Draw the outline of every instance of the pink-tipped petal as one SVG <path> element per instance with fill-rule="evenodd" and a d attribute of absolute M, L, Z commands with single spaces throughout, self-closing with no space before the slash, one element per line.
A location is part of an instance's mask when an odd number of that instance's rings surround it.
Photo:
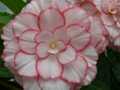
<path fill-rule="evenodd" d="M 37 22 L 37 16 L 32 13 L 22 13 L 16 17 L 15 20 L 16 22 L 23 25 L 27 28 L 31 28 L 38 29 Z"/>
<path fill-rule="evenodd" d="M 14 37 L 13 29 L 12 24 L 12 22 L 8 24 L 4 27 L 3 28 L 3 35 L 1 35 L 1 38 L 5 40 L 12 40 Z"/>
<path fill-rule="evenodd" d="M 22 13 L 27 13 L 25 12 L 29 13 L 33 13 L 37 15 L 39 15 L 39 13 L 41 9 L 38 4 L 39 3 L 34 0 L 32 2 L 31 0 L 31 4 L 30 2 L 24 9 L 23 7 Z"/>
<path fill-rule="evenodd" d="M 43 58 L 47 56 L 48 56 L 48 47 L 47 43 L 40 43 L 40 44 L 36 46 L 36 54 L 39 56 L 37 57 Z"/>
<path fill-rule="evenodd" d="M 82 26 L 78 24 L 72 24 L 73 25 L 69 25 L 67 28 L 67 33 L 68 37 L 73 38 L 74 38 L 81 35 L 84 31 L 85 33 L 85 28 L 84 27 L 80 27 Z"/>
<path fill-rule="evenodd" d="M 14 65 L 16 69 L 19 69 L 24 66 L 30 63 L 35 60 L 36 60 L 35 56 L 33 55 L 29 55 L 25 53 L 20 51 L 20 52 L 17 53 L 14 58 L 14 64 L 16 65 Z"/>
<path fill-rule="evenodd" d="M 115 40 L 114 45 L 116 46 L 120 46 L 120 34 Z"/>
<path fill-rule="evenodd" d="M 93 66 L 88 68 L 86 77 L 83 81 L 83 85 L 85 85 L 85 86 L 90 84 L 91 83 L 94 78 L 95 80 L 95 78 L 97 71 L 96 66 Z"/>
<path fill-rule="evenodd" d="M 44 11 L 40 13 L 38 21 L 40 29 L 44 31 L 44 30 L 48 30 L 48 31 L 52 30 L 52 31 L 57 28 L 63 26 L 64 26 L 65 22 L 64 17 L 60 11 L 56 9 L 53 8 L 49 8 Z"/>
<path fill-rule="evenodd" d="M 40 86 L 39 85 L 38 81 L 37 80 L 32 78 L 32 79 L 23 78 L 23 86 L 24 90 L 42 90 Z"/>
<path fill-rule="evenodd" d="M 64 51 L 60 53 L 59 52 L 58 58 L 60 63 L 62 64 L 66 64 L 71 62 L 75 60 L 76 58 L 76 53 L 75 49 L 70 46 L 67 46 L 65 51 Z"/>
<path fill-rule="evenodd" d="M 26 53 L 30 54 L 34 54 L 35 52 L 35 48 L 36 44 L 37 43 L 28 41 L 20 40 L 19 41 L 20 49 Z"/>
<path fill-rule="evenodd" d="M 82 51 L 81 50 L 81 54 L 93 60 L 97 60 L 98 59 L 98 55 L 95 48 L 91 46 L 88 47 Z"/>
<path fill-rule="evenodd" d="M 36 61 L 34 60 L 29 63 L 25 65 L 19 69 L 18 70 L 18 74 L 24 76 L 30 77 L 34 77 L 37 76 L 36 65 Z"/>
<path fill-rule="evenodd" d="M 56 58 L 57 57 L 51 56 L 47 57 L 49 58 L 43 59 L 43 60 L 38 62 L 37 67 L 39 73 L 41 77 L 45 79 L 51 78 L 53 78 L 51 79 L 56 78 L 60 76 L 62 71 L 62 67 L 58 62 Z"/>
<path fill-rule="evenodd" d="M 51 80 L 47 81 L 44 81 L 40 82 L 40 87 L 41 85 L 42 90 L 70 90 L 70 85 L 65 82 L 61 80 Z"/>
<path fill-rule="evenodd" d="M 91 38 L 89 33 L 82 33 L 82 34 L 72 39 L 71 42 L 72 45 L 75 49 L 80 51 L 85 49 L 86 48 L 87 48 L 91 41 Z"/>
<path fill-rule="evenodd" d="M 68 81 L 70 82 L 79 83 L 82 81 L 85 75 L 87 68 L 87 63 L 82 57 L 78 56 L 76 61 L 70 64 L 68 64 L 65 66 L 64 67 L 63 73 L 62 77 Z"/>
<path fill-rule="evenodd" d="M 33 29 L 29 29 L 27 30 L 21 34 L 20 39 L 23 40 L 33 42 L 35 41 L 35 37 L 38 32 L 38 31 Z"/>
<path fill-rule="evenodd" d="M 75 23 L 79 23 L 84 20 L 88 18 L 88 16 L 84 10 L 79 7 L 71 7 L 73 8 L 69 8 L 64 11 L 65 18 L 66 20 L 66 24 L 69 25 Z"/>

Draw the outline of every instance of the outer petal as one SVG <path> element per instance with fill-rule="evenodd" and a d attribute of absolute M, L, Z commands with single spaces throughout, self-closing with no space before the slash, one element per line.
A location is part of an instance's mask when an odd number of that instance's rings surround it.
<path fill-rule="evenodd" d="M 117 37 L 116 38 L 114 44 L 116 46 L 120 46 L 120 35 Z"/>
<path fill-rule="evenodd" d="M 93 66 L 90 68 L 88 68 L 87 74 L 85 79 L 83 81 L 83 85 L 85 85 L 85 86 L 89 84 L 93 81 L 93 78 L 94 80 L 97 72 L 96 67 L 97 66 Z"/>
<path fill-rule="evenodd" d="M 88 47 L 79 53 L 83 54 L 83 56 L 87 56 L 89 58 L 93 60 L 97 60 L 98 59 L 98 55 L 95 48 L 91 46 Z"/>
<path fill-rule="evenodd" d="M 45 30 L 53 30 L 59 27 L 64 26 L 65 22 L 64 17 L 60 11 L 56 9 L 52 8 L 50 8 L 46 9 L 45 11 L 43 11 L 40 13 L 38 21 L 40 29 L 44 31 Z"/>
<path fill-rule="evenodd" d="M 20 39 L 23 40 L 33 42 L 35 41 L 35 37 L 38 32 L 38 31 L 33 29 L 29 29 L 27 30 L 21 34 Z"/>
<path fill-rule="evenodd" d="M 43 60 L 38 62 L 37 68 L 39 73 L 41 77 L 45 79 L 52 78 L 52 79 L 55 78 L 59 77 L 61 75 L 62 69 L 61 65 L 58 63 L 56 57 L 52 56 L 49 56 L 49 57 Z"/>
<path fill-rule="evenodd" d="M 30 29 L 28 30 L 27 30 L 21 34 L 19 41 L 20 48 L 25 52 L 31 54 L 35 53 L 35 45 L 36 47 L 35 39 L 34 39 L 37 33 L 37 31 L 35 30 Z"/>
<path fill-rule="evenodd" d="M 87 68 L 87 63 L 82 57 L 78 56 L 76 61 L 70 64 L 65 65 L 64 68 L 63 74 L 62 77 L 68 81 L 70 82 L 79 83 L 82 81 L 85 75 Z"/>
<path fill-rule="evenodd" d="M 30 54 L 34 54 L 35 53 L 35 49 L 36 43 L 35 42 L 31 42 L 22 40 L 19 41 L 20 49 L 26 53 Z"/>
<path fill-rule="evenodd" d="M 37 75 L 36 71 L 35 66 L 36 57 L 33 55 L 29 55 L 22 52 L 18 52 L 15 56 L 15 60 L 14 58 L 15 62 L 14 60 L 15 67 L 18 71 L 19 74 L 25 76 L 36 76 Z"/>
<path fill-rule="evenodd" d="M 64 11 L 64 15 L 66 20 L 66 24 L 69 25 L 75 23 L 79 23 L 84 20 L 88 18 L 88 16 L 84 10 L 79 7 L 71 7 L 73 8 L 69 8 Z"/>
<path fill-rule="evenodd" d="M 63 81 L 61 80 L 50 80 L 48 81 L 44 81 L 40 82 L 40 87 L 41 85 L 42 90 L 70 90 L 70 85 L 69 85 Z"/>
<path fill-rule="evenodd" d="M 3 33 L 2 37 L 1 35 L 2 39 L 7 40 L 12 40 L 14 37 L 13 29 L 12 24 L 13 21 L 12 20 L 9 24 L 4 27 L 3 28 Z"/>
<path fill-rule="evenodd" d="M 39 6 L 37 1 L 34 0 L 30 2 L 22 11 L 22 13 L 26 12 L 30 13 L 29 12 L 34 14 L 39 15 L 39 13 L 41 10 L 41 8 Z"/>
<path fill-rule="evenodd" d="M 66 64 L 71 62 L 75 60 L 76 59 L 76 55 L 77 55 L 75 50 L 73 50 L 75 49 L 70 46 L 68 46 L 65 51 L 64 51 L 60 53 L 59 52 L 58 58 L 60 63 L 62 64 Z"/>
<path fill-rule="evenodd" d="M 24 78 L 23 80 L 23 84 L 24 90 L 42 90 L 39 85 L 38 81 L 37 80 L 32 78 L 33 79 L 28 79 Z"/>
<path fill-rule="evenodd" d="M 18 70 L 18 74 L 24 76 L 30 77 L 34 77 L 37 76 L 36 65 L 36 61 L 34 59 L 33 61 L 27 64 Z"/>
<path fill-rule="evenodd" d="M 21 13 L 20 15 L 16 16 L 16 17 L 13 23 L 13 29 L 14 31 L 16 36 L 22 35 L 20 34 L 26 30 L 26 29 L 30 28 L 37 29 L 38 31 L 37 20 L 37 16 L 31 13 Z"/>

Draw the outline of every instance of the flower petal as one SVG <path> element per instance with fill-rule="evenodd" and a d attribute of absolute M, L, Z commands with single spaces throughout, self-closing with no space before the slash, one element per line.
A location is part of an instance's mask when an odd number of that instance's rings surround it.
<path fill-rule="evenodd" d="M 39 13 L 41 9 L 39 6 L 37 1 L 35 0 L 31 1 L 24 9 L 23 7 L 22 13 L 27 13 L 25 12 L 29 13 L 32 13 L 38 15 L 39 15 Z"/>
<path fill-rule="evenodd" d="M 27 30 L 21 34 L 20 39 L 23 40 L 33 42 L 35 41 L 35 37 L 38 32 L 38 31 L 33 29 L 29 29 Z"/>
<path fill-rule="evenodd" d="M 87 57 L 93 60 L 98 60 L 98 55 L 95 48 L 91 46 L 88 47 L 82 51 L 81 50 L 81 54 L 82 54 Z"/>
<path fill-rule="evenodd" d="M 16 36 L 20 36 L 26 29 L 31 28 L 38 30 L 37 20 L 37 16 L 31 13 L 21 13 L 21 14 L 17 16 L 13 22 L 13 29 Z"/>
<path fill-rule="evenodd" d="M 33 77 L 37 76 L 36 65 L 36 61 L 34 60 L 32 61 L 19 69 L 18 72 L 18 74 L 22 76 Z"/>
<path fill-rule="evenodd" d="M 34 60 L 35 60 L 35 56 L 34 55 L 30 55 L 20 51 L 15 55 L 14 60 L 15 64 L 14 62 L 15 66 L 15 68 L 18 69 L 31 62 Z"/>
<path fill-rule="evenodd" d="M 60 41 L 63 41 L 66 45 L 68 43 L 69 39 L 66 32 L 64 28 L 58 28 L 54 33 L 55 40 L 56 39 Z"/>
<path fill-rule="evenodd" d="M 37 45 L 36 49 L 36 53 L 40 58 L 44 58 L 44 57 L 48 56 L 48 45 L 45 43 L 39 43 L 41 44 Z"/>
<path fill-rule="evenodd" d="M 22 40 L 19 40 L 20 49 L 26 53 L 30 54 L 34 54 L 35 53 L 35 49 L 36 43 L 35 42 L 31 42 Z"/>
<path fill-rule="evenodd" d="M 53 30 L 59 27 L 64 26 L 65 22 L 64 17 L 60 11 L 56 9 L 52 8 L 49 8 L 44 11 L 40 13 L 38 22 L 39 24 L 40 29 L 44 31 L 45 30 Z"/>
<path fill-rule="evenodd" d="M 38 33 L 35 38 L 36 42 L 40 43 L 41 42 L 48 42 L 52 39 L 53 35 L 51 32 L 45 31 L 41 31 L 43 32 Z"/>
<path fill-rule="evenodd" d="M 23 86 L 24 90 L 41 90 L 41 89 L 37 80 L 35 79 L 28 79 L 24 78 L 23 81 Z"/>
<path fill-rule="evenodd" d="M 75 23 L 79 23 L 84 20 L 88 18 L 88 16 L 84 10 L 79 7 L 72 7 L 74 8 L 69 8 L 64 11 L 65 18 L 66 20 L 66 24 L 69 25 Z"/>
<path fill-rule="evenodd" d="M 120 46 L 120 35 L 115 39 L 114 44 L 116 46 Z"/>
<path fill-rule="evenodd" d="M 62 64 L 66 64 L 71 62 L 75 60 L 76 58 L 76 51 L 70 46 L 68 46 L 65 51 L 64 51 L 60 53 L 59 52 L 58 58 L 60 63 Z"/>
<path fill-rule="evenodd" d="M 84 80 L 83 81 L 83 85 L 85 85 L 85 86 L 89 84 L 93 81 L 93 78 L 94 80 L 97 72 L 96 66 L 92 66 L 91 68 L 89 67 L 87 71 L 87 74 Z"/>
<path fill-rule="evenodd" d="M 86 32 L 83 33 L 77 37 L 72 39 L 71 42 L 72 45 L 75 49 L 80 51 L 85 49 L 90 43 L 91 42 L 91 38 L 89 33 L 84 33 Z"/>
<path fill-rule="evenodd" d="M 82 57 L 78 56 L 76 61 L 70 64 L 65 65 L 64 68 L 62 77 L 68 81 L 70 82 L 79 83 L 82 81 L 86 73 L 87 67 L 87 63 L 86 62 Z"/>
<path fill-rule="evenodd" d="M 39 73 L 41 77 L 45 79 L 52 78 L 52 79 L 55 78 L 59 77 L 61 75 L 62 69 L 61 65 L 58 63 L 56 57 L 52 56 L 49 56 L 49 57 L 43 60 L 38 62 L 37 68 Z"/>
<path fill-rule="evenodd" d="M 61 80 L 50 80 L 48 81 L 42 81 L 40 84 L 40 85 L 42 89 L 43 90 L 70 90 L 70 85 L 69 85 L 63 81 Z"/>
<path fill-rule="evenodd" d="M 83 27 L 79 24 L 72 24 L 68 26 L 67 29 L 67 34 L 70 38 L 74 38 L 80 35 L 84 32 L 85 32 L 86 28 L 87 27 Z"/>
<path fill-rule="evenodd" d="M 114 25 L 115 23 L 115 22 L 112 16 L 106 15 L 107 14 L 102 14 L 101 16 L 104 23 L 106 25 L 111 26 L 109 25 Z"/>

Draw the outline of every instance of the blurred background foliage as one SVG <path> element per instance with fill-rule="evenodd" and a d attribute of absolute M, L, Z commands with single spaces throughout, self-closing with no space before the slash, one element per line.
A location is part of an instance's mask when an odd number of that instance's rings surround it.
<path fill-rule="evenodd" d="M 98 71 L 96 79 L 89 85 L 82 88 L 81 90 L 120 90 L 120 53 L 112 49 L 108 48 L 104 54 L 103 52 L 100 56 L 97 67 L 98 69 Z M 0 0 L 0 34 L 2 34 L 2 27 L 7 24 L 10 20 L 14 18 L 14 16 L 18 14 L 21 10 L 27 3 L 27 1 L 25 0 Z M 4 89 L 9 90 L 22 90 L 22 89 L 16 82 L 13 76 L 10 72 L 5 66 L 4 68 L 4 63 L 1 57 L 0 59 L 0 90 Z M 3 42 L 0 37 L 0 56 L 2 53 L 3 48 L 4 50 Z"/>

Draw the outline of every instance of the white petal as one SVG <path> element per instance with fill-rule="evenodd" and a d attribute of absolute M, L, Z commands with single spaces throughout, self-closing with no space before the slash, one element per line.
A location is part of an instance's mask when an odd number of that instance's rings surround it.
<path fill-rule="evenodd" d="M 84 56 L 86 56 L 91 59 L 93 60 L 97 60 L 98 59 L 98 55 L 94 47 L 90 46 L 88 47 L 81 52 Z"/>
<path fill-rule="evenodd" d="M 76 61 L 70 64 L 64 66 L 64 68 L 63 75 L 62 75 L 64 79 L 65 79 L 70 82 L 79 83 L 82 81 L 85 75 L 87 68 L 87 63 L 82 57 L 78 56 Z"/>
<path fill-rule="evenodd" d="M 27 41 L 23 40 L 19 40 L 20 49 L 26 53 L 30 54 L 34 54 L 35 53 L 35 49 L 36 43 L 34 42 Z"/>
<path fill-rule="evenodd" d="M 90 45 L 91 38 L 89 33 L 82 33 L 82 34 L 77 37 L 73 38 L 72 37 L 71 43 L 74 48 L 80 51 L 83 50 L 88 47 L 89 43 Z"/>
<path fill-rule="evenodd" d="M 49 56 L 49 57 L 41 61 L 39 61 L 37 66 L 39 74 L 44 78 L 46 79 L 51 78 L 55 78 L 60 76 L 62 71 L 62 67 L 61 66 L 57 61 L 56 57 L 52 56 Z"/>
<path fill-rule="evenodd" d="M 32 77 L 37 76 L 36 65 L 36 61 L 34 59 L 33 61 L 27 64 L 18 70 L 18 74 L 23 76 L 27 76 Z"/>
<path fill-rule="evenodd" d="M 24 65 L 28 65 L 27 64 L 32 62 L 32 61 L 36 60 L 35 56 L 34 55 L 30 55 L 22 52 L 18 52 L 15 56 L 15 68 L 18 69 L 24 66 Z"/>
<path fill-rule="evenodd" d="M 36 48 L 36 53 L 40 58 L 44 58 L 44 57 L 48 56 L 48 47 L 47 43 L 40 43 Z"/>
<path fill-rule="evenodd" d="M 60 53 L 59 54 L 58 58 L 60 63 L 64 64 L 69 63 L 72 61 L 74 61 L 76 58 L 76 51 L 70 46 L 68 46 L 65 51 L 64 51 Z"/>
<path fill-rule="evenodd" d="M 37 22 L 37 16 L 33 15 L 35 14 L 29 13 L 22 13 L 15 18 L 15 22 L 23 25 L 28 28 L 31 28 L 38 29 Z M 14 27 L 16 27 L 15 25 Z"/>
<path fill-rule="evenodd" d="M 25 33 L 24 31 L 20 37 L 21 40 L 29 41 L 34 42 L 35 41 L 35 37 L 38 32 L 38 31 L 33 29 L 29 29 L 25 31 Z"/>
<path fill-rule="evenodd" d="M 116 39 L 114 43 L 115 46 L 120 46 L 120 36 L 117 38 Z"/>
<path fill-rule="evenodd" d="M 64 14 L 66 19 L 66 24 L 69 25 L 75 23 L 79 23 L 84 20 L 88 18 L 88 16 L 84 10 L 79 7 L 74 7 L 72 8 L 68 8 L 68 10 L 66 10 Z"/>
<path fill-rule="evenodd" d="M 86 77 L 83 82 L 84 85 L 89 85 L 93 80 L 93 78 L 94 80 L 97 72 L 96 66 L 92 66 L 92 68 L 88 68 L 87 74 Z"/>
<path fill-rule="evenodd" d="M 38 20 L 40 28 L 40 29 L 44 31 L 45 30 L 53 30 L 64 25 L 65 24 L 64 17 L 65 16 L 62 16 L 61 12 L 58 11 L 58 10 L 51 8 L 49 9 L 48 9 L 42 12 L 41 13 L 39 16 L 39 22 Z"/>
<path fill-rule="evenodd" d="M 23 84 L 24 90 L 41 90 L 41 89 L 37 80 L 35 79 L 28 79 L 24 78 L 23 80 Z"/>
<path fill-rule="evenodd" d="M 70 85 L 69 85 L 63 81 L 61 80 L 50 80 L 48 81 L 42 81 L 40 84 L 40 85 L 42 89 L 43 90 L 70 90 Z"/>
<path fill-rule="evenodd" d="M 37 15 L 39 15 L 39 13 L 41 10 L 41 9 L 38 4 L 39 3 L 34 0 L 30 2 L 22 11 L 22 13 L 27 12 L 33 13 Z"/>

